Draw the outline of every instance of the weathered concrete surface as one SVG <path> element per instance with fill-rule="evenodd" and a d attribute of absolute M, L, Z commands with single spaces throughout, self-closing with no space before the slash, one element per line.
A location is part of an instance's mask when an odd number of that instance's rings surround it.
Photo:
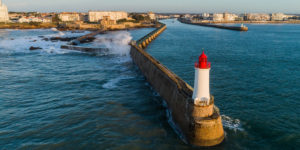
<path fill-rule="evenodd" d="M 220 144 L 224 139 L 224 132 L 220 114 L 219 113 L 218 108 L 215 107 L 214 109 L 214 113 L 212 116 L 203 118 L 195 118 L 194 135 L 194 137 L 196 138 L 190 139 L 194 141 L 189 141 L 193 144 L 199 146 L 212 146 Z"/>

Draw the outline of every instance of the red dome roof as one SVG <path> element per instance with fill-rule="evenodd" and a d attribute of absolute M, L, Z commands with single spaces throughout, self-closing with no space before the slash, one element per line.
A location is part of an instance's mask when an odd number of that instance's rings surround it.
<path fill-rule="evenodd" d="M 205 53 L 204 54 L 204 50 L 201 55 L 199 57 L 199 63 L 198 61 L 195 65 L 196 68 L 205 69 L 209 69 L 211 67 L 210 62 L 207 61 L 207 57 Z"/>
<path fill-rule="evenodd" d="M 207 59 L 207 57 L 205 53 L 203 52 L 205 51 L 203 51 L 199 58 L 199 60 L 202 59 Z"/>

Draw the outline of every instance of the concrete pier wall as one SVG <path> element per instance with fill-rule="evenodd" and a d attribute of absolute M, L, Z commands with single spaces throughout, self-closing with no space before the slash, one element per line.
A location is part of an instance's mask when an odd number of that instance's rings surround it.
<path fill-rule="evenodd" d="M 211 100 L 209 105 L 202 106 L 198 106 L 194 104 L 192 97 L 193 92 L 193 88 L 188 84 L 145 51 L 142 49 L 147 47 L 148 43 L 146 41 L 153 36 L 153 40 L 154 39 L 167 28 L 163 23 L 161 26 L 136 42 L 135 41 L 131 42 L 131 49 L 130 53 L 132 58 L 134 62 L 140 69 L 143 74 L 147 80 L 166 102 L 171 113 L 174 122 L 188 143 L 197 146 L 213 146 L 219 144 L 223 141 L 224 137 L 224 132 L 220 115 L 219 110 L 214 104 L 214 98 L 215 97 L 211 96 Z"/>
<path fill-rule="evenodd" d="M 196 25 L 201 26 L 212 27 L 216 28 L 225 29 L 239 31 L 248 31 L 248 27 L 243 26 L 245 27 L 230 26 L 220 25 L 205 23 L 194 23 L 188 20 L 182 19 L 184 18 L 179 18 L 178 20 L 183 23 L 188 24 Z"/>
<path fill-rule="evenodd" d="M 158 27 L 159 25 L 159 27 L 143 37 L 137 41 L 136 40 L 136 45 L 141 48 L 145 48 L 155 39 L 166 29 L 166 25 L 162 23 L 159 23 Z"/>

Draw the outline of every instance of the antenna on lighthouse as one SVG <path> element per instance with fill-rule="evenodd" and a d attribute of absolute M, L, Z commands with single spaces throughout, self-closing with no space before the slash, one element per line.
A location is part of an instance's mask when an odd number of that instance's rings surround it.
<path fill-rule="evenodd" d="M 209 74 L 211 66 L 210 62 L 208 62 L 208 58 L 204 52 L 204 48 L 202 52 L 202 53 L 199 57 L 198 62 L 195 63 L 195 72 L 194 89 L 193 96 L 194 102 L 196 105 L 205 106 L 210 104 L 210 97 L 209 78 Z"/>

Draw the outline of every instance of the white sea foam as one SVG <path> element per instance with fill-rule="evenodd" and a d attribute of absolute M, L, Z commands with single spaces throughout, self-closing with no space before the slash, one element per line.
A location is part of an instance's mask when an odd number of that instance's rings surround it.
<path fill-rule="evenodd" d="M 121 76 L 113 79 L 111 79 L 106 83 L 101 86 L 106 89 L 112 89 L 117 87 L 119 82 L 122 80 L 130 79 L 134 78 L 130 76 Z"/>
<path fill-rule="evenodd" d="M 53 42 L 49 40 L 47 41 L 43 38 L 60 37 L 75 37 L 84 35 L 90 33 L 89 31 L 78 32 L 66 31 L 60 31 L 55 28 L 44 30 L 37 29 L 37 30 L 25 30 L 27 31 L 21 30 L 17 31 L 13 30 L 2 30 L 1 35 L 8 35 L 3 37 L 0 41 L 0 53 L 25 53 L 38 52 L 52 54 L 62 54 L 71 52 L 75 51 L 64 50 L 60 49 L 60 46 L 67 43 L 61 41 Z M 129 32 L 121 31 L 123 32 L 110 32 L 107 34 L 99 35 L 93 44 L 92 42 L 93 47 L 104 47 L 109 49 L 108 53 L 103 55 L 116 55 L 121 56 L 121 59 L 117 59 L 114 61 L 120 61 L 117 63 L 122 63 L 126 62 L 131 61 L 130 56 L 129 58 L 130 47 L 128 44 L 132 38 Z M 30 46 L 37 47 L 43 48 L 34 52 L 29 50 Z M 18 35 L 23 32 L 29 32 L 23 36 L 9 36 L 14 34 Z M 38 30 L 38 34 L 36 34 Z"/>
<path fill-rule="evenodd" d="M 60 31 L 55 28 L 52 28 L 51 31 L 53 31 L 51 35 L 48 36 L 53 37 L 77 37 L 85 35 L 91 32 L 89 31 L 76 32 L 70 31 Z"/>
<path fill-rule="evenodd" d="M 241 121 L 238 119 L 234 119 L 230 117 L 225 115 L 221 115 L 222 119 L 223 126 L 226 128 L 231 129 L 229 130 L 234 130 L 235 132 L 238 131 L 244 131 L 243 127 L 242 129 Z"/>
<path fill-rule="evenodd" d="M 51 28 L 52 31 L 58 31 L 57 28 Z"/>
<path fill-rule="evenodd" d="M 63 32 L 59 31 L 58 34 L 60 36 L 64 36 L 65 34 Z"/>
<path fill-rule="evenodd" d="M 1 40 L 0 43 L 0 49 L 2 49 L 0 52 L 1 53 L 17 53 L 15 52 L 28 53 L 33 52 L 28 49 L 32 46 L 35 47 L 38 47 L 43 48 L 34 52 L 37 52 L 58 53 L 62 53 L 66 51 L 60 49 L 60 44 L 61 46 L 62 42 L 57 42 L 45 41 L 38 37 L 33 36 L 29 36 L 27 37 L 17 37 L 12 40 L 11 39 Z"/>
<path fill-rule="evenodd" d="M 108 48 L 109 50 L 109 54 L 117 55 L 122 56 L 129 56 L 130 48 L 129 42 L 133 39 L 132 38 L 129 32 L 124 31 L 121 31 L 117 32 L 110 32 L 110 33 L 97 36 L 97 38 L 93 44 L 94 47 L 101 47 Z"/>
<path fill-rule="evenodd" d="M 43 39 L 45 38 L 58 37 L 64 36 L 65 37 L 75 37 L 83 35 L 89 33 L 89 31 L 77 33 L 74 33 L 70 31 L 65 31 L 63 32 L 59 31 L 55 28 L 51 29 L 49 29 L 43 30 L 39 29 L 33 30 L 21 30 L 17 31 L 13 30 L 2 30 L 1 35 L 6 35 L 5 37 L 0 40 L 0 53 L 10 54 L 13 53 L 29 53 L 36 52 L 52 54 L 62 54 L 67 53 L 72 51 L 60 49 L 60 46 L 67 43 L 68 42 L 60 42 L 62 41 L 53 42 L 49 40 L 47 41 Z M 30 51 L 29 49 L 32 45 L 34 47 L 38 47 L 42 48 L 42 49 L 34 51 Z M 26 32 L 29 34 L 25 34 L 21 32 Z M 37 30 L 39 34 L 37 36 Z"/>

